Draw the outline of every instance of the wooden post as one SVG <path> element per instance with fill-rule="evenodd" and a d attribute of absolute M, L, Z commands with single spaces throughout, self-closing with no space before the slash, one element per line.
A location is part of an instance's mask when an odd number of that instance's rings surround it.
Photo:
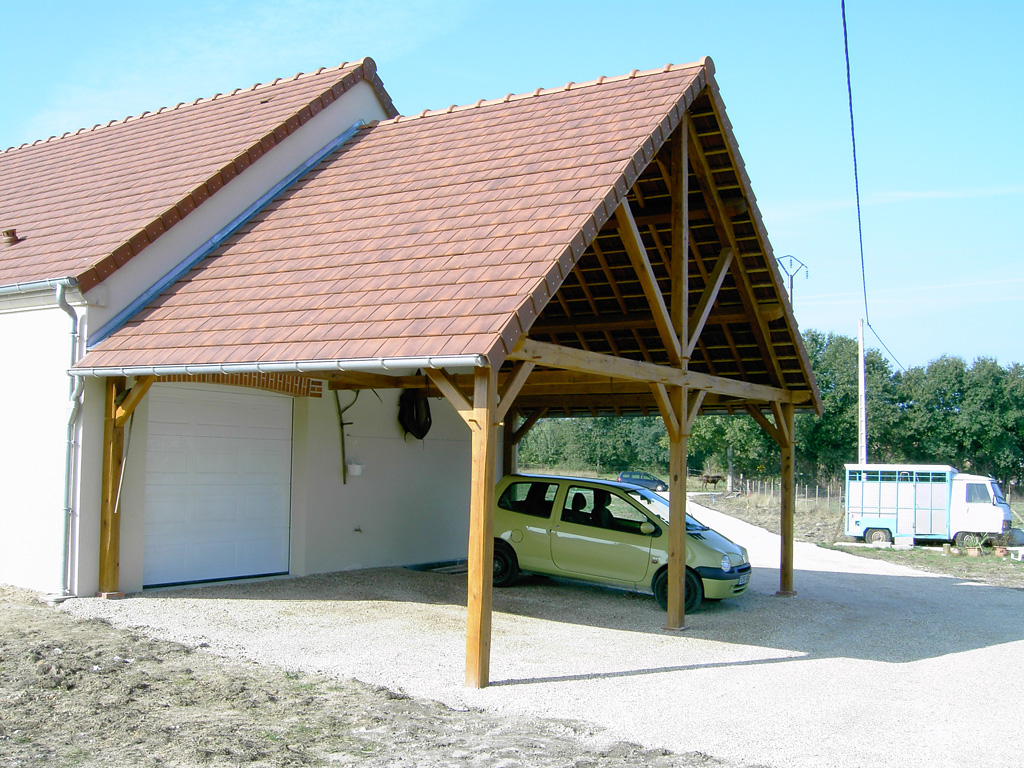
<path fill-rule="evenodd" d="M 688 390 L 684 387 L 674 387 L 669 392 L 669 412 L 675 416 L 675 425 L 666 422 L 670 436 L 668 578 L 667 629 L 685 629 L 686 503 L 687 461 L 688 439 L 692 417 L 688 410 Z M 689 315 L 688 176 L 687 134 L 681 125 L 671 137 L 672 166 L 671 171 L 671 254 L 670 317 L 673 331 L 685 349 L 690 339 Z M 689 352 L 684 350 L 680 362 L 681 371 L 687 371 Z"/>
<path fill-rule="evenodd" d="M 794 566 L 794 524 L 795 502 L 795 451 L 794 428 L 794 406 L 790 403 L 782 403 L 777 412 L 782 417 L 779 425 L 781 456 L 781 469 L 782 475 L 780 492 L 781 506 L 781 520 L 780 588 L 778 594 L 784 596 L 795 595 L 793 574 Z"/>
<path fill-rule="evenodd" d="M 125 389 L 126 383 L 124 377 L 112 377 L 105 380 L 104 430 L 102 464 L 99 577 L 99 594 L 103 596 L 119 596 L 119 519 L 118 497 L 123 459 L 123 427 L 117 424 L 118 401 Z"/>
<path fill-rule="evenodd" d="M 666 629 L 685 629 L 685 594 L 684 590 L 686 554 L 686 508 L 687 504 L 686 485 L 687 478 L 686 465 L 689 431 L 681 428 L 678 433 L 670 436 L 670 478 L 668 564 L 668 600 Z M 685 388 L 679 388 L 671 393 L 674 409 L 677 414 L 685 414 L 686 393 Z"/>
<path fill-rule="evenodd" d="M 493 503 L 497 424 L 495 416 L 496 392 L 496 374 L 491 368 L 477 368 L 474 374 L 474 394 L 471 413 L 467 419 L 472 432 L 472 462 L 470 496 L 470 528 L 469 532 L 466 658 L 465 682 L 468 687 L 480 688 L 488 686 L 491 630 L 493 564 Z"/>

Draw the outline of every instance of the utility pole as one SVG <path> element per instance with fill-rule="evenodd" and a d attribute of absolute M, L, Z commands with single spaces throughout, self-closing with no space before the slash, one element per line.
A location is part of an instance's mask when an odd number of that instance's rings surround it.
<path fill-rule="evenodd" d="M 793 278 L 802 268 L 805 273 L 805 278 L 809 278 L 809 269 L 805 264 L 795 257 L 791 255 L 787 255 L 776 259 L 782 271 L 788 276 L 788 293 L 791 306 L 794 304 L 793 293 Z"/>
<path fill-rule="evenodd" d="M 866 404 L 866 388 L 863 319 L 860 319 L 858 325 L 858 447 L 858 463 L 867 464 L 867 427 Z"/>

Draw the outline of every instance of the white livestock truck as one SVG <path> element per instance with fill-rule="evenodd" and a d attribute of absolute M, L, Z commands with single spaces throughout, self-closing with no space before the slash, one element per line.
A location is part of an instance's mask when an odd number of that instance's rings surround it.
<path fill-rule="evenodd" d="M 1011 512 L 997 481 L 992 478 L 962 473 L 948 465 L 847 464 L 846 469 L 846 513 L 845 534 L 871 542 L 890 542 L 895 539 L 912 543 L 913 539 L 953 541 L 959 546 L 979 546 L 987 539 L 1008 532 L 1011 527 Z"/>

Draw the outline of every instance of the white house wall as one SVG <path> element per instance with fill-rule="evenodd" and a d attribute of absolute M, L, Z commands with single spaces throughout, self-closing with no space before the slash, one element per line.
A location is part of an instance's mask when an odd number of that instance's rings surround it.
<path fill-rule="evenodd" d="M 425 563 L 466 557 L 468 537 L 470 430 L 445 400 L 431 399 L 433 426 L 423 441 L 404 435 L 397 420 L 399 391 L 383 390 L 378 393 L 363 391 L 354 405 L 344 412 L 347 463 L 361 466 L 361 474 L 350 473 L 347 483 L 342 482 L 339 431 L 333 392 L 325 392 L 324 397 L 296 400 L 293 484 L 292 573 L 298 575 L 379 566 Z M 342 407 L 350 403 L 355 394 L 344 390 L 340 395 Z"/>
<path fill-rule="evenodd" d="M 71 320 L 61 309 L 54 307 L 0 314 L 0 337 L 3 341 L 5 362 L 0 380 L 0 582 L 51 593 L 61 590 L 63 578 L 64 485 L 69 389 L 68 369 L 71 355 Z"/>

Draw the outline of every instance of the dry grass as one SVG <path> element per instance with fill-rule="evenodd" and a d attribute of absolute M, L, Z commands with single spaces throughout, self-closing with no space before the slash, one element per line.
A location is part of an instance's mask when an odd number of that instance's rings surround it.
<path fill-rule="evenodd" d="M 897 563 L 928 572 L 1010 588 L 1024 589 L 1024 563 L 996 555 L 994 549 L 987 546 L 979 557 L 971 557 L 952 546 L 948 551 L 940 543 L 919 545 L 911 549 L 898 549 L 888 546 L 842 546 L 860 543 L 843 533 L 843 509 L 838 499 L 832 499 L 830 504 L 822 500 L 798 498 L 794 518 L 794 534 L 797 541 L 816 543 L 821 546 L 840 548 L 855 555 Z M 754 494 L 715 495 L 714 506 L 717 510 L 776 533 L 780 533 L 779 494 Z"/>

